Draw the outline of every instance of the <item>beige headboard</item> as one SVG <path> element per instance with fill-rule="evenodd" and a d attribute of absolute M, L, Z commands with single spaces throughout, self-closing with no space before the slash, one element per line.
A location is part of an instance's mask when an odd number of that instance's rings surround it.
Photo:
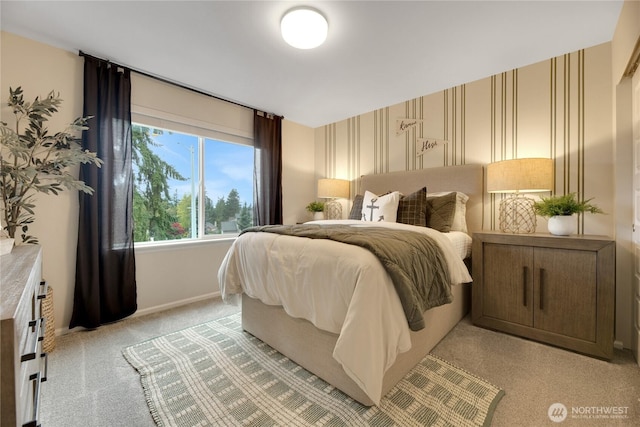
<path fill-rule="evenodd" d="M 469 199 L 467 203 L 467 225 L 469 234 L 482 230 L 483 224 L 484 176 L 484 169 L 482 165 L 461 165 L 457 166 L 440 167 L 409 171 L 403 171 L 361 176 L 356 187 L 356 194 L 362 194 L 367 190 L 378 194 L 390 191 L 399 191 L 405 194 L 409 194 L 425 186 L 427 187 L 427 193 L 446 191 L 459 191 L 468 195 Z"/>

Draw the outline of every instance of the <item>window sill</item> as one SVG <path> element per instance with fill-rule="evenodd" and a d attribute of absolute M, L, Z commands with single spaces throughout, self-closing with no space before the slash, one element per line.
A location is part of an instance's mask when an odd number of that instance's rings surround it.
<path fill-rule="evenodd" d="M 144 253 L 160 251 L 171 251 L 195 247 L 202 246 L 206 246 L 220 244 L 231 244 L 237 237 L 236 235 L 224 238 L 187 239 L 181 240 L 174 240 L 158 242 L 142 242 L 134 244 L 134 249 L 136 253 Z"/>

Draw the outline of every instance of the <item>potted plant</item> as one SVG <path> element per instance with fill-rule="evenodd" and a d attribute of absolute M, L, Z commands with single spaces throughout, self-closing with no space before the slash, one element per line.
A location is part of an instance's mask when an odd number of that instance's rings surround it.
<path fill-rule="evenodd" d="M 21 241 L 25 243 L 38 243 L 37 238 L 28 234 L 28 226 L 35 221 L 35 193 L 41 193 L 57 195 L 66 189 L 73 189 L 92 194 L 93 189 L 73 176 L 68 169 L 82 163 L 90 163 L 99 167 L 103 162 L 93 153 L 82 149 L 78 133 L 87 129 L 86 123 L 89 117 L 76 118 L 67 128 L 59 132 L 50 133 L 45 123 L 57 112 L 62 102 L 60 96 L 52 91 L 44 98 L 36 97 L 32 103 L 24 100 L 22 88 L 18 87 L 14 90 L 10 88 L 8 106 L 12 111 L 15 122 L 10 127 L 6 122 L 0 121 L 0 186 L 2 221 L 2 228 L 11 239 L 16 239 L 16 233 L 20 233 Z"/>
<path fill-rule="evenodd" d="M 556 235 L 568 235 L 575 231 L 575 223 L 574 214 L 585 213 L 604 213 L 600 208 L 591 203 L 592 198 L 582 201 L 578 201 L 576 197 L 576 193 L 569 193 L 561 196 L 541 197 L 541 200 L 534 203 L 534 210 L 537 215 L 548 218 L 548 228 L 550 233 Z"/>
<path fill-rule="evenodd" d="M 314 202 L 310 202 L 306 207 L 306 210 L 312 213 L 314 221 L 315 220 L 319 220 L 324 219 L 324 212 L 325 204 L 324 202 L 312 201 Z"/>

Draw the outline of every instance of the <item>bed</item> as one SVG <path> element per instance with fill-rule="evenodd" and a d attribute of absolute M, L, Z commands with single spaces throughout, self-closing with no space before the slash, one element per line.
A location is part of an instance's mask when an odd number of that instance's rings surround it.
<path fill-rule="evenodd" d="M 241 297 L 243 329 L 260 339 L 308 370 L 364 405 L 374 405 L 467 314 L 470 304 L 469 245 L 457 255 L 459 261 L 448 268 L 453 282 L 450 288 L 452 302 L 429 309 L 420 314 L 426 327 L 415 331 L 408 327 L 402 304 L 395 291 L 391 279 L 380 264 L 363 267 L 364 263 L 376 264 L 376 257 L 367 250 L 324 239 L 313 240 L 314 257 L 312 261 L 302 255 L 309 247 L 309 239 L 252 232 L 239 237 L 225 257 L 218 274 L 222 296 L 226 302 Z M 366 190 L 379 195 L 395 190 L 410 195 L 426 185 L 428 194 L 456 191 L 467 196 L 466 206 L 465 237 L 482 228 L 484 174 L 482 165 L 464 165 L 362 176 L 356 184 L 356 193 L 361 194 Z M 442 247 L 447 257 L 458 250 L 452 245 L 446 244 L 455 233 L 440 233 L 424 227 L 419 227 Z M 297 289 L 304 282 L 323 282 L 324 290 L 300 294 Z M 283 302 L 282 293 L 290 293 L 303 302 L 300 306 Z M 295 256 L 284 256 L 283 240 L 292 245 Z M 385 226 L 402 230 L 413 226 L 392 223 Z M 262 286 L 262 282 L 278 285 L 282 290 Z M 332 302 L 326 303 L 324 293 L 332 294 Z M 342 221 L 359 227 L 358 221 Z M 351 269 L 358 278 L 351 280 Z M 266 267 L 250 268 L 257 265 Z"/>

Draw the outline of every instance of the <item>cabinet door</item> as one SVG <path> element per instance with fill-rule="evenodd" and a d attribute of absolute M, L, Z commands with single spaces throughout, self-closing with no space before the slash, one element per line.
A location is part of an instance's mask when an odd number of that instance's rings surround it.
<path fill-rule="evenodd" d="M 534 254 L 534 273 L 535 295 L 534 328 L 595 342 L 596 338 L 596 295 L 597 287 L 596 264 L 596 253 L 591 251 L 569 250 L 545 248 L 536 248 Z"/>
<path fill-rule="evenodd" d="M 483 289 L 482 293 L 483 303 L 483 315 L 528 326 L 533 326 L 533 273 L 532 268 L 533 248 L 524 246 L 495 244 L 488 243 L 483 246 L 484 271 L 483 276 Z"/>

